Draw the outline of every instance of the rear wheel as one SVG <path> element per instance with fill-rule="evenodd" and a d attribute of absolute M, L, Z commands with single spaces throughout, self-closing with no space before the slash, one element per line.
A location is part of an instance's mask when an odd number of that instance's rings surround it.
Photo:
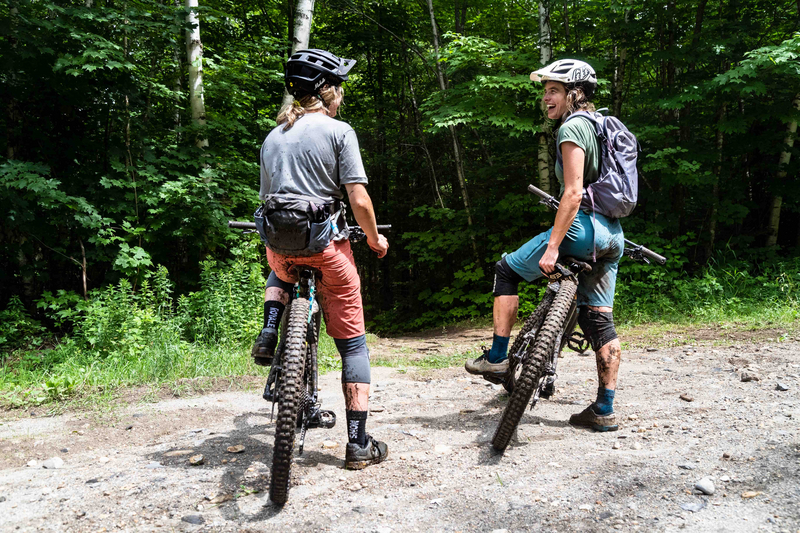
<path fill-rule="evenodd" d="M 306 300 L 294 300 L 290 306 L 287 333 L 282 362 L 281 390 L 279 394 L 270 486 L 270 498 L 276 505 L 283 505 L 287 501 L 289 488 L 291 466 L 299 408 L 304 395 L 303 376 L 307 346 L 308 306 Z"/>
<path fill-rule="evenodd" d="M 578 285 L 574 279 L 566 279 L 560 282 L 560 288 L 534 341 L 528 349 L 527 356 L 523 359 L 521 373 L 516 381 L 515 386 L 492 441 L 493 448 L 503 452 L 508 445 L 534 392 L 544 377 L 545 369 L 545 363 L 550 360 L 560 336 Z"/>

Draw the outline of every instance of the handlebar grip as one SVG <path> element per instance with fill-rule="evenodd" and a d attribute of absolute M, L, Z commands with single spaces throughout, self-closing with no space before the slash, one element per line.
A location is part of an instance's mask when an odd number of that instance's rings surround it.
<path fill-rule="evenodd" d="M 255 230 L 257 225 L 253 222 L 232 221 L 228 221 L 228 227 L 234 229 L 251 229 Z"/>
<path fill-rule="evenodd" d="M 542 198 L 546 198 L 550 196 L 550 195 L 538 188 L 531 184 L 528 187 L 528 191 Z"/>
<path fill-rule="evenodd" d="M 641 248 L 641 253 L 648 258 L 658 264 L 662 266 L 666 264 L 667 259 L 664 257 L 654 252 L 643 246 Z"/>

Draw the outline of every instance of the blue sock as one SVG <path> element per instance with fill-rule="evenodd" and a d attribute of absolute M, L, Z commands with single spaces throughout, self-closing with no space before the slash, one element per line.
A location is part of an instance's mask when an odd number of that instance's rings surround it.
<path fill-rule="evenodd" d="M 503 337 L 495 334 L 493 337 L 493 341 L 491 349 L 487 355 L 488 362 L 494 364 L 501 362 L 507 358 L 507 351 L 510 337 Z"/>
<path fill-rule="evenodd" d="M 608 415 L 613 413 L 613 402 L 615 394 L 615 390 L 610 390 L 601 386 L 598 389 L 597 398 L 594 404 L 594 410 L 597 415 Z"/>

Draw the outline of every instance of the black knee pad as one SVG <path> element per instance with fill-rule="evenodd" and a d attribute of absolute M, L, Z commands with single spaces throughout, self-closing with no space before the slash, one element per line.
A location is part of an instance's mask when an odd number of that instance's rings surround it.
<path fill-rule="evenodd" d="M 581 306 L 579 311 L 578 322 L 585 336 L 590 342 L 594 351 L 596 352 L 608 343 L 618 338 L 614 324 L 612 312 L 603 312 L 592 310 L 587 306 Z"/>
<path fill-rule="evenodd" d="M 493 297 L 510 295 L 514 296 L 518 295 L 518 285 L 524 279 L 509 266 L 504 258 L 503 258 L 495 264 L 495 274 L 493 288 Z"/>
<path fill-rule="evenodd" d="M 369 352 L 366 342 L 366 336 L 362 335 L 351 339 L 334 339 L 336 345 L 342 359 L 342 383 L 371 383 Z"/>
<path fill-rule="evenodd" d="M 267 279 L 266 288 L 274 287 L 278 287 L 290 294 L 292 294 L 292 292 L 294 285 L 293 283 L 283 281 L 276 275 L 274 271 L 271 271 Z"/>

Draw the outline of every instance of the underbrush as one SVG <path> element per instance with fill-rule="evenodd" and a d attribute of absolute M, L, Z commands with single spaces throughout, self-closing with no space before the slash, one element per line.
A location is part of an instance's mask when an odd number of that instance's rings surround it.
<path fill-rule="evenodd" d="M 0 317 L 0 406 L 15 407 L 74 399 L 108 398 L 109 392 L 124 387 L 172 384 L 184 379 L 266 375 L 268 369 L 254 366 L 249 357 L 250 346 L 262 323 L 264 278 L 253 251 L 243 247 L 235 260 L 225 264 L 208 261 L 203 264 L 201 290 L 174 299 L 168 272 L 161 266 L 141 276 L 135 283 L 127 280 L 91 292 L 87 302 L 73 293 L 44 294 L 38 305 L 56 327 L 69 333 L 55 336 L 28 314 L 19 300 L 13 298 Z M 615 319 L 622 329 L 641 324 L 669 325 L 727 324 L 753 329 L 786 325 L 800 318 L 800 259 L 771 258 L 757 265 L 731 255 L 718 258 L 699 274 L 689 278 L 676 260 L 671 268 L 641 265 L 624 258 L 616 290 Z M 319 358 L 321 372 L 342 368 L 333 340 L 321 330 Z M 526 317 L 542 297 L 545 283 L 521 284 L 519 317 Z M 455 358 L 437 358 L 414 362 L 414 366 L 435 368 L 451 365 Z M 403 365 L 396 361 L 382 361 L 379 354 L 373 354 L 373 364 Z M 486 324 L 491 324 L 485 317 L 471 320 Z"/>
<path fill-rule="evenodd" d="M 71 293 L 44 294 L 38 305 L 60 327 L 71 331 L 59 337 L 47 336 L 46 330 L 26 313 L 19 301 L 13 301 L 3 313 L 0 334 L 3 364 L 0 368 L 0 406 L 17 407 L 91 396 L 121 387 L 168 384 L 182 379 L 235 376 L 254 374 L 266 376 L 269 370 L 252 365 L 249 348 L 263 322 L 263 289 L 265 282 L 259 262 L 244 258 L 227 264 L 204 262 L 200 290 L 174 300 L 168 273 L 162 266 L 145 275 L 137 289 L 127 280 L 91 292 L 87 302 Z M 319 351 L 320 367 L 323 371 L 340 366 L 333 341 L 322 329 Z"/>

